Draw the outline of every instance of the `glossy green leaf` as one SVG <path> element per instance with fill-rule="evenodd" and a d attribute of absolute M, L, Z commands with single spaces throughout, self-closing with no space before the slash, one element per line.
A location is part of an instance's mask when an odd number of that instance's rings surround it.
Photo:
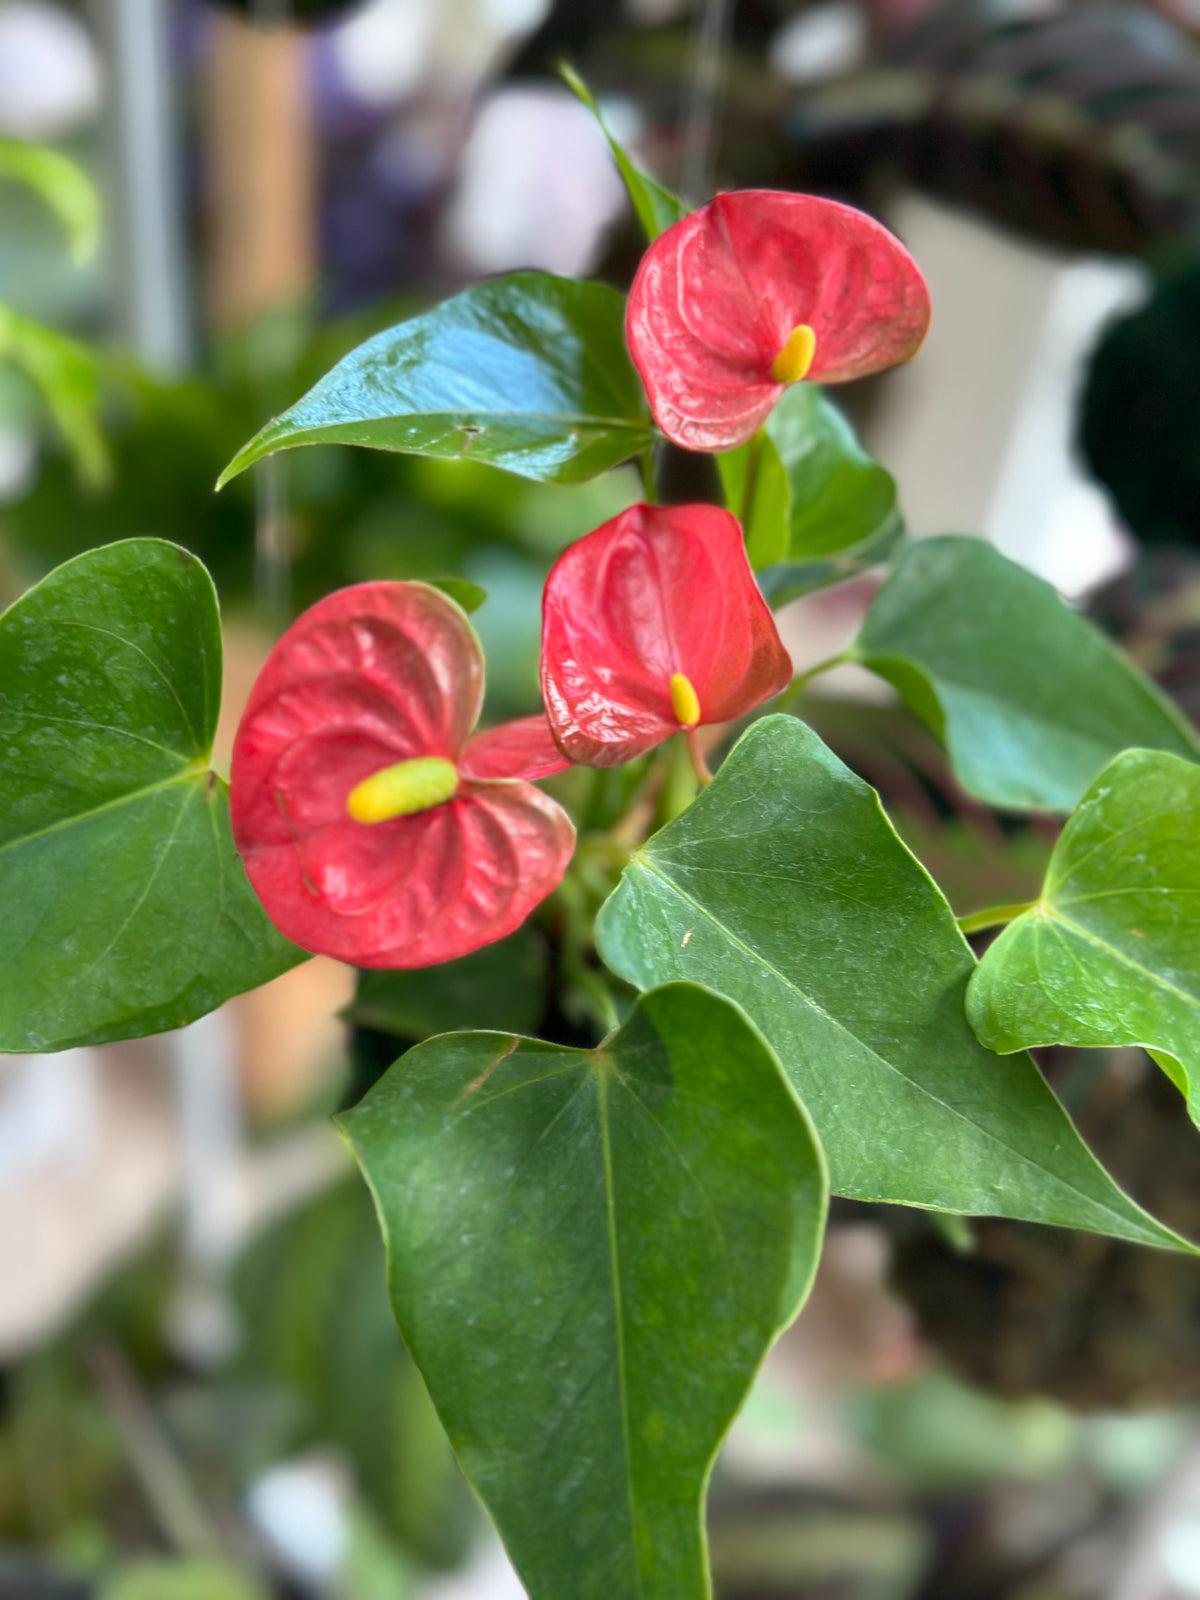
<path fill-rule="evenodd" d="M 1073 807 L 1102 768 L 1125 747 L 1145 746 L 1200 760 L 1196 736 L 1168 700 L 1102 634 L 1064 604 L 1049 585 L 977 539 L 950 537 L 918 541 L 905 552 L 868 614 L 856 646 L 857 658 L 891 682 L 943 739 L 959 779 L 970 792 L 996 806 L 1066 811 Z"/>
<path fill-rule="evenodd" d="M 1085 1046 L 1141 1045 L 1149 1049 L 1187 1098 L 1192 1118 L 1200 1124 L 1200 767 L 1165 753 L 1131 749 L 1104 770 L 1067 823 L 1055 847 L 1039 901 L 1007 927 L 987 950 L 968 990 L 968 1014 L 977 1034 L 989 1048 L 1003 1052 L 1052 1043 Z"/>
<path fill-rule="evenodd" d="M 65 231 L 75 260 L 82 262 L 92 254 L 98 241 L 100 222 L 100 204 L 97 190 L 87 173 L 72 159 L 48 147 L 10 138 L 0 138 L 0 178 L 19 182 L 35 190 L 57 216 Z"/>
<path fill-rule="evenodd" d="M 221 688 L 221 643 L 216 598 L 204 566 L 179 547 L 158 540 L 133 540 L 87 553 L 57 569 L 0 617 L 0 971 L 0 1051 L 37 1051 L 143 1035 L 182 1025 L 295 964 L 303 954 L 277 936 L 251 891 L 232 843 L 225 785 L 207 768 Z"/>
<path fill-rule="evenodd" d="M 802 562 L 781 561 L 765 567 L 758 574 L 760 589 L 773 609 L 778 609 L 791 601 L 858 576 L 895 559 L 904 547 L 907 537 L 902 523 L 897 522 L 880 532 L 879 537 L 835 555 Z"/>
<path fill-rule="evenodd" d="M 828 1156 L 833 1190 L 852 1197 L 1087 1228 L 1146 1243 L 1178 1242 L 1120 1192 L 1093 1160 L 1028 1056 L 996 1057 L 978 1044 L 962 1009 L 974 960 L 940 891 L 894 833 L 873 790 L 841 763 L 809 728 L 783 715 L 752 724 L 698 800 L 635 855 L 597 921 L 599 952 L 616 973 L 642 988 L 684 977 L 709 984 L 740 1003 L 767 1036 L 809 1110 Z"/>
<path fill-rule="evenodd" d="M 547 965 L 545 945 L 535 930 L 526 926 L 504 939 L 455 960 L 431 968 L 415 970 L 377 970 L 360 972 L 355 999 L 343 1014 L 354 1023 L 414 1040 L 452 1031 L 468 1019 L 480 1029 L 523 1033 L 538 1027 L 547 1001 Z"/>
<path fill-rule="evenodd" d="M 500 1034 L 448 1034 L 413 1048 L 343 1120 L 374 1193 L 388 1244 L 390 1290 L 397 1319 L 463 1465 L 500 1531 L 532 1600 L 703 1600 L 708 1594 L 703 1526 L 703 1494 L 716 1451 L 774 1336 L 791 1320 L 807 1292 L 819 1253 L 826 1194 L 823 1160 L 804 1113 L 767 1045 L 735 1005 L 686 983 L 642 996 L 623 1027 L 592 1053 Z"/>
<path fill-rule="evenodd" d="M 344 443 L 415 454 L 483 462 L 531 479 L 573 483 L 590 478 L 645 448 L 655 437 L 645 398 L 623 343 L 623 297 L 605 285 L 525 272 L 489 281 L 453 297 L 427 313 L 375 336 L 345 357 L 296 404 L 266 425 L 235 457 L 220 478 L 218 488 L 259 459 L 281 449 L 320 443 Z"/>
<path fill-rule="evenodd" d="M 742 523 L 750 565 L 756 572 L 786 558 L 789 541 L 789 519 L 792 506 L 792 490 L 784 464 L 774 443 L 764 430 L 747 444 L 716 456 L 727 506 Z"/>
<path fill-rule="evenodd" d="M 37 387 L 74 456 L 80 476 L 91 485 L 103 484 L 109 475 L 108 455 L 98 422 L 99 373 L 94 356 L 80 344 L 0 303 L 0 361 L 8 361 L 21 368 Z"/>
<path fill-rule="evenodd" d="M 691 208 L 647 173 L 632 159 L 610 131 L 595 99 L 582 79 L 567 63 L 559 66 L 559 73 L 568 86 L 593 114 L 610 147 L 635 212 L 648 240 L 652 242 L 668 228 L 688 214 Z"/>
<path fill-rule="evenodd" d="M 740 516 L 747 531 L 747 543 L 754 569 L 780 564 L 765 582 L 776 605 L 884 559 L 903 529 L 893 478 L 864 451 L 848 421 L 816 384 L 799 383 L 787 390 L 765 423 L 759 439 L 718 457 L 728 505 Z"/>

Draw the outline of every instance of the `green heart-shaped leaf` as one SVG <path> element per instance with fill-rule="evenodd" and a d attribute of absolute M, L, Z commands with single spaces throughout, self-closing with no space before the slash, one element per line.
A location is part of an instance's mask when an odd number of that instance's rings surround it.
<path fill-rule="evenodd" d="M 644 995 L 618 1033 L 590 1053 L 499 1034 L 447 1034 L 412 1049 L 343 1120 L 371 1185 L 387 1239 L 390 1289 L 396 1318 L 468 1475 L 493 1516 L 532 1600 L 702 1600 L 708 1596 L 702 1502 L 713 1457 L 770 1343 L 795 1314 L 810 1284 L 821 1244 L 826 1194 L 823 1161 L 805 1115 L 765 1041 L 733 1004 L 693 984 L 678 984 Z"/>
<path fill-rule="evenodd" d="M 871 789 L 839 761 L 810 729 L 788 717 L 773 715 L 750 727 L 698 800 L 635 855 L 597 921 L 600 954 L 617 973 L 640 988 L 687 977 L 711 985 L 741 1004 L 770 1040 L 812 1116 L 829 1159 L 833 1189 L 847 1196 L 1086 1228 L 1157 1245 L 1180 1243 L 1124 1195 L 1092 1158 L 1028 1056 L 996 1057 L 980 1046 L 962 1010 L 974 959 L 937 887 L 896 836 Z"/>
<path fill-rule="evenodd" d="M 267 424 L 236 456 L 219 479 L 218 488 L 262 457 L 281 449 L 319 443 L 344 443 L 409 453 L 484 462 L 526 478 L 567 483 L 591 478 L 647 447 L 656 437 L 641 386 L 624 347 L 622 295 L 605 286 L 531 271 L 485 282 L 446 301 L 428 313 L 376 335 L 341 360 L 294 406 Z"/>
<path fill-rule="evenodd" d="M 848 421 L 816 384 L 798 383 L 785 392 L 756 440 L 718 457 L 728 505 L 743 519 L 751 562 L 755 569 L 768 568 L 761 581 L 775 605 L 882 561 L 903 531 L 893 478 L 864 451 Z"/>
<path fill-rule="evenodd" d="M 854 650 L 859 660 L 892 683 L 944 741 L 959 780 L 972 793 L 995 806 L 1070 811 L 1107 761 L 1129 746 L 1145 746 L 1200 760 L 1196 736 L 1168 700 L 1096 629 L 1065 605 L 1047 583 L 1010 561 L 982 540 L 949 537 L 918 541 L 905 552 L 869 612 Z"/>
<path fill-rule="evenodd" d="M 0 904 L 0 1050 L 36 1051 L 138 1036 L 180 1026 L 297 963 L 304 955 L 276 934 L 250 888 L 231 841 L 226 787 L 207 767 L 220 698 L 221 640 L 215 591 L 201 563 L 177 546 L 155 540 L 133 540 L 89 552 L 55 570 L 0 617 Z"/>
<path fill-rule="evenodd" d="M 1003 1052 L 1052 1043 L 1085 1046 L 1141 1045 L 1147 1047 L 1188 1099 L 1190 1114 L 1200 1124 L 1200 767 L 1165 753 L 1131 749 L 1104 770 L 1067 823 L 1055 847 L 1039 901 L 1007 927 L 986 952 L 968 991 L 968 1015 L 977 1034 L 989 1048 Z"/>

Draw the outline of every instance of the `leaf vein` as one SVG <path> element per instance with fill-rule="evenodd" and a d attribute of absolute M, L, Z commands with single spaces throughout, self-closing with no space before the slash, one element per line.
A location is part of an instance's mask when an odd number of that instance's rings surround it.
<path fill-rule="evenodd" d="M 974 1121 L 963 1111 L 944 1100 L 878 1052 L 871 1044 L 860 1038 L 806 994 L 755 949 L 740 939 L 706 907 L 694 900 L 652 865 L 647 854 L 642 853 L 641 864 L 654 873 L 682 900 L 711 923 L 729 942 L 758 964 L 781 984 L 830 1025 L 872 1056 L 880 1065 L 983 1138 L 1007 1151 L 1023 1164 L 1042 1172 L 1051 1181 L 1120 1220 L 1121 1214 L 1110 1206 L 1031 1158 L 1027 1152 Z"/>

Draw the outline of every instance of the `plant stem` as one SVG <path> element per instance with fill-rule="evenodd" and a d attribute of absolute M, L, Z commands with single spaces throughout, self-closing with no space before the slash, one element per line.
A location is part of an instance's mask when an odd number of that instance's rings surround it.
<path fill-rule="evenodd" d="M 89 1346 L 85 1359 L 102 1400 L 125 1446 L 130 1464 L 164 1537 L 180 1553 L 194 1558 L 219 1554 L 222 1546 L 208 1514 L 119 1347 L 106 1340 Z"/>
<path fill-rule="evenodd" d="M 751 438 L 744 481 L 739 518 L 745 536 L 753 507 L 764 437 L 763 429 L 759 428 Z"/>
<path fill-rule="evenodd" d="M 655 756 L 645 775 L 632 796 L 625 812 L 610 831 L 611 842 L 617 847 L 630 852 L 641 844 L 654 826 L 655 817 L 668 776 L 670 763 L 668 745 L 665 751 Z"/>
<path fill-rule="evenodd" d="M 649 446 L 640 453 L 638 458 L 643 487 L 644 503 L 652 505 L 656 503 L 654 475 L 654 446 Z"/>
<path fill-rule="evenodd" d="M 697 728 L 685 729 L 684 736 L 690 762 L 697 779 L 702 788 L 711 783 L 713 775 L 708 766 L 699 739 Z"/>
<path fill-rule="evenodd" d="M 976 1242 L 970 1218 L 959 1214 L 935 1211 L 931 1211 L 926 1214 L 934 1229 L 956 1254 L 967 1255 L 974 1253 Z"/>
<path fill-rule="evenodd" d="M 854 649 L 850 648 L 820 662 L 795 677 L 789 687 L 783 691 L 773 708 L 777 712 L 788 712 L 810 681 L 837 666 L 856 659 Z"/>
<path fill-rule="evenodd" d="M 597 978 L 594 978 L 592 992 L 602 1014 L 606 1035 L 616 1032 L 620 1026 L 620 1019 L 613 996 L 607 985 Z"/>
<path fill-rule="evenodd" d="M 663 780 L 658 792 L 656 809 L 646 832 L 651 835 L 683 813 L 696 797 L 696 776 L 692 768 L 686 739 L 671 738 L 663 748 L 666 759 Z"/>
<path fill-rule="evenodd" d="M 560 950 L 561 972 L 568 985 L 573 986 L 590 1004 L 593 1020 L 599 1021 L 602 1031 L 608 1034 L 620 1024 L 613 997 L 604 976 L 590 965 L 589 958 L 592 948 L 591 930 L 597 908 L 591 902 L 586 886 L 573 867 L 558 884 L 555 895 L 565 914 Z"/>
<path fill-rule="evenodd" d="M 1037 901 L 997 906 L 966 915 L 957 919 L 958 927 L 963 934 L 969 934 L 1009 923 L 1036 905 Z"/>

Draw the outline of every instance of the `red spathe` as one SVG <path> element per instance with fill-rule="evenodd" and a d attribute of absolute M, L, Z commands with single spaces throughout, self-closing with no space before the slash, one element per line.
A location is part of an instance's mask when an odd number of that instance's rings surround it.
<path fill-rule="evenodd" d="M 421 967 L 459 957 L 514 930 L 560 880 L 571 858 L 575 831 L 559 805 L 523 779 L 547 772 L 549 737 L 536 718 L 467 741 L 483 700 L 483 664 L 478 642 L 464 614 L 442 593 L 419 583 L 383 582 L 357 585 L 331 594 L 300 617 L 277 643 L 254 687 L 235 740 L 231 778 L 231 825 L 252 885 L 279 931 L 306 949 L 368 967 Z M 431 755 L 457 763 L 461 782 L 454 797 L 426 811 L 373 824 L 356 823 L 346 812 L 347 797 L 357 784 L 386 766 Z"/>
<path fill-rule="evenodd" d="M 626 312 L 626 338 L 658 426 L 673 441 L 692 450 L 725 451 L 748 441 L 769 413 L 786 387 L 772 377 L 772 365 L 797 325 L 812 327 L 816 349 L 807 376 L 817 382 L 840 382 L 876 372 L 912 357 L 926 333 L 930 312 L 928 292 L 918 268 L 902 245 L 878 222 L 854 208 L 814 197 L 773 191 L 746 190 L 722 195 L 666 230 L 646 251 L 632 286 Z"/>
<path fill-rule="evenodd" d="M 574 762 L 600 767 L 622 763 L 659 744 L 681 728 L 671 697 L 671 676 L 685 675 L 699 700 L 701 723 L 723 722 L 744 714 L 789 684 L 793 668 L 749 565 L 739 522 L 727 512 L 708 504 L 664 508 L 638 504 L 569 547 L 551 570 L 543 596 L 542 688 L 550 725 L 562 752 Z"/>
<path fill-rule="evenodd" d="M 547 777 L 568 767 L 570 763 L 562 754 L 555 742 L 545 713 L 511 721 L 473 736 L 468 742 L 459 765 L 460 777 L 479 780 L 513 777 L 531 780 Z"/>

